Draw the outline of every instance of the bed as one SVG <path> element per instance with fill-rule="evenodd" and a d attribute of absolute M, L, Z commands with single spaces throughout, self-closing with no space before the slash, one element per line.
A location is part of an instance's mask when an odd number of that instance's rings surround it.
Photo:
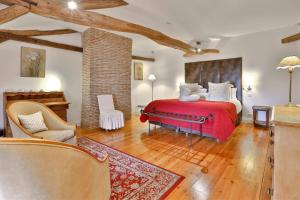
<path fill-rule="evenodd" d="M 204 100 L 200 100 L 193 102 L 184 102 L 177 99 L 165 99 L 152 101 L 144 109 L 140 118 L 141 122 L 149 121 L 149 125 L 153 124 L 157 125 L 181 132 L 182 132 L 215 138 L 217 141 L 222 142 L 229 138 L 234 131 L 236 126 L 240 124 L 242 117 L 242 58 L 235 58 L 231 59 L 209 61 L 189 63 L 185 63 L 185 83 L 197 83 L 206 88 L 208 87 L 208 82 L 220 83 L 229 82 L 237 88 L 237 92 L 236 99 L 232 99 L 226 102 Z"/>

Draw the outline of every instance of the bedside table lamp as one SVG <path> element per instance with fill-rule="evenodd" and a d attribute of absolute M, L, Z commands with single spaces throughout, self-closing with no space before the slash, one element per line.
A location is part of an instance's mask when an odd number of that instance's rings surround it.
<path fill-rule="evenodd" d="M 287 69 L 290 75 L 289 90 L 289 102 L 287 106 L 294 106 L 294 104 L 292 102 L 292 74 L 295 68 L 300 67 L 300 59 L 296 56 L 289 56 L 291 57 L 287 57 L 282 60 L 277 68 L 278 69 Z"/>
<path fill-rule="evenodd" d="M 151 81 L 152 85 L 152 102 L 153 100 L 153 91 L 154 81 L 156 81 L 156 76 L 154 74 L 150 74 L 148 77 L 148 80 Z"/>

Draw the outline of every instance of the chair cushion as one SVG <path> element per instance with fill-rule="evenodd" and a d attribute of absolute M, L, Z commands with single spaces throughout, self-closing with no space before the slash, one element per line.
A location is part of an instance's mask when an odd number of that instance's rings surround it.
<path fill-rule="evenodd" d="M 47 130 L 49 131 L 45 131 L 34 134 L 43 138 L 43 139 L 55 141 L 63 142 L 68 140 L 74 137 L 74 131 L 72 130 Z"/>
<path fill-rule="evenodd" d="M 33 114 L 27 115 L 18 115 L 18 118 L 22 126 L 30 132 L 33 133 L 44 131 L 48 130 L 47 126 L 45 125 L 44 120 L 42 113 L 42 112 L 39 111 L 39 112 Z"/>

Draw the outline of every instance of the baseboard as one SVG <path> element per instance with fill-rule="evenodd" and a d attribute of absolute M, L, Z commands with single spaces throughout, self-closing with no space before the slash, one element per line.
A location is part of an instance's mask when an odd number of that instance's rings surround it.
<path fill-rule="evenodd" d="M 253 123 L 253 122 L 252 118 L 248 118 L 244 117 L 242 119 L 242 123 Z"/>

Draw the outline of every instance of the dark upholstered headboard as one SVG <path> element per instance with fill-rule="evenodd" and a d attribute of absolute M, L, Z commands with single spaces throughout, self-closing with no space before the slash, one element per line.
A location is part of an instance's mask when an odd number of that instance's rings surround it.
<path fill-rule="evenodd" d="M 198 83 L 204 87 L 204 88 L 208 88 L 208 82 L 221 83 L 228 81 L 232 84 L 237 88 L 237 97 L 242 103 L 242 93 L 243 95 L 242 88 L 242 58 L 234 58 L 230 59 L 216 60 L 211 61 L 207 61 L 188 63 L 185 64 L 185 83 Z"/>

